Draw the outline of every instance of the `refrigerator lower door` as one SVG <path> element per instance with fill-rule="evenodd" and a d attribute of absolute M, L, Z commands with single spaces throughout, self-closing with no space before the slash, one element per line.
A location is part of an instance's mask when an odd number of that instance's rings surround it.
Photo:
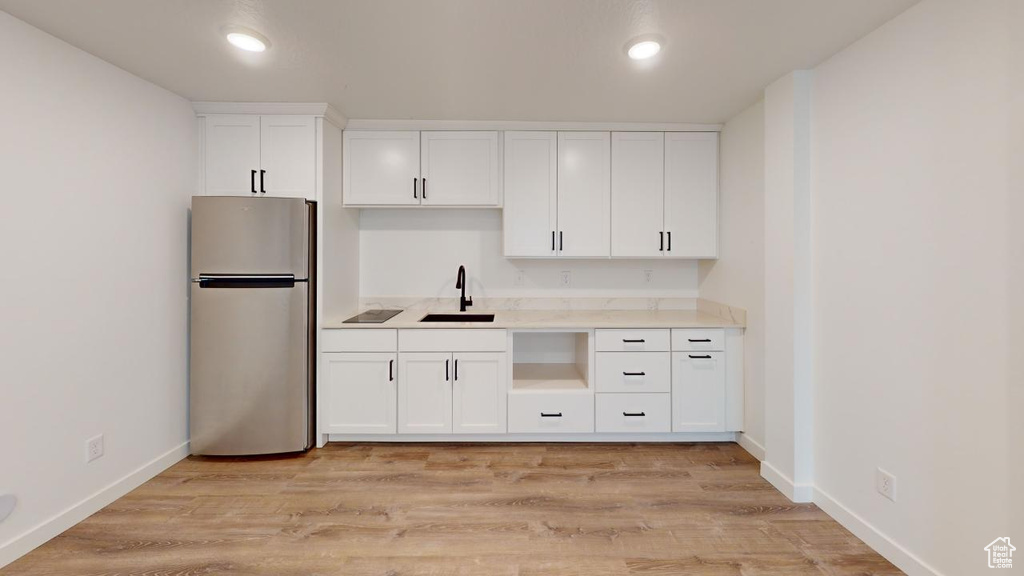
<path fill-rule="evenodd" d="M 217 283 L 204 285 L 197 282 L 191 288 L 191 332 L 190 425 L 192 454 L 209 455 L 251 455 L 301 451 L 311 447 L 310 418 L 312 392 L 308 348 L 308 284 L 303 282 L 277 287 L 246 287 L 243 282 L 229 288 Z"/>

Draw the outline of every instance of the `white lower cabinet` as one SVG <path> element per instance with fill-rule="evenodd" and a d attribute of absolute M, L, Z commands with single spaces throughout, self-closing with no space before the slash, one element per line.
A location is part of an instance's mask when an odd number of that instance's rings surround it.
<path fill-rule="evenodd" d="M 588 392 L 535 392 L 531 393 L 514 393 L 509 395 L 508 406 L 508 432 L 513 433 L 585 433 L 594 432 L 594 395 Z"/>
<path fill-rule="evenodd" d="M 506 433 L 507 367 L 505 353 L 455 353 L 453 357 L 453 379 L 452 432 L 457 434 Z"/>
<path fill-rule="evenodd" d="M 452 359 L 449 353 L 404 353 L 399 356 L 398 413 L 398 432 L 406 434 L 446 434 L 452 432 L 452 392 L 451 383 Z"/>
<path fill-rule="evenodd" d="M 693 352 L 672 352 L 672 431 L 677 432 L 717 432 L 726 430 L 725 417 L 726 381 L 724 352 L 691 351 Z"/>
<path fill-rule="evenodd" d="M 396 353 L 324 353 L 323 358 L 323 372 L 322 377 L 326 393 L 325 412 L 322 416 L 325 420 L 323 428 L 326 433 L 377 434 L 396 434 L 396 380 L 397 374 Z"/>
<path fill-rule="evenodd" d="M 669 352 L 597 352 L 596 357 L 596 392 L 601 393 L 668 393 L 671 389 L 671 358 Z"/>
<path fill-rule="evenodd" d="M 597 394 L 596 405 L 596 432 L 615 433 L 623 432 L 632 433 L 659 433 L 670 432 L 672 428 L 671 415 L 671 395 L 666 393 Z"/>

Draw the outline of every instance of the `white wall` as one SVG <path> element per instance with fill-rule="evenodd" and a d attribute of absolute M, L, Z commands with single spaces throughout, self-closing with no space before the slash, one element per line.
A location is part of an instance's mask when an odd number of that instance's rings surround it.
<path fill-rule="evenodd" d="M 188 102 L 0 12 L 0 109 L 3 115 L 0 146 L 4 191 L 0 196 L 0 297 L 0 386 L 2 390 L 0 493 L 12 493 L 20 499 L 12 515 L 0 525 L 0 567 L 104 503 L 104 495 L 77 509 L 72 507 L 163 455 L 157 466 L 181 457 L 187 437 L 187 212 L 196 174 L 196 121 Z M 85 439 L 103 433 L 106 455 L 90 464 L 85 463 Z M 30 534 L 33 530 L 64 512 L 68 513 Z"/>
<path fill-rule="evenodd" d="M 760 101 L 726 122 L 721 133 L 720 169 L 719 235 L 720 251 L 718 260 L 700 261 L 700 297 L 745 309 L 747 316 L 744 344 L 745 355 L 744 362 L 744 436 L 754 443 L 755 452 L 763 457 L 764 431 L 764 183 L 764 103 Z"/>
<path fill-rule="evenodd" d="M 508 260 L 502 254 L 501 210 L 428 209 L 363 209 L 360 216 L 360 294 L 363 298 L 389 296 L 458 297 L 455 280 L 459 265 L 465 265 L 469 281 L 468 293 L 476 297 L 572 297 L 576 296 L 669 297 L 696 298 L 698 293 L 697 264 L 693 261 L 611 260 Z M 571 271 L 572 286 L 567 289 L 560 287 L 561 273 L 564 269 Z M 645 284 L 644 269 L 653 271 L 651 284 Z M 522 271 L 522 284 L 517 280 Z"/>
<path fill-rule="evenodd" d="M 1021 437 L 1011 442 L 1007 402 L 1008 266 L 1022 258 L 1021 244 L 1011 253 L 1008 226 L 1019 228 L 1020 214 L 1008 218 L 1008 174 L 1022 159 L 1008 156 L 1009 0 L 925 0 L 818 67 L 813 73 L 812 168 L 815 324 L 815 484 L 823 499 L 841 505 L 939 573 L 951 576 L 986 572 L 984 545 L 999 536 L 1024 537 L 1006 533 L 1010 515 L 1008 459 L 1020 459 Z M 874 492 L 875 467 L 882 467 L 897 477 L 897 500 L 893 503 Z M 902 567 L 912 574 L 929 573 L 919 562 L 906 560 Z"/>

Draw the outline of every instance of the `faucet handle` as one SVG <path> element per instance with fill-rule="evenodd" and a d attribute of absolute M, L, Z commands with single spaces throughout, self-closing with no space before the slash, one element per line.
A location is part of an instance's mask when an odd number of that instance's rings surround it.
<path fill-rule="evenodd" d="M 465 304 L 467 307 L 473 305 L 473 301 L 472 296 L 466 298 Z"/>

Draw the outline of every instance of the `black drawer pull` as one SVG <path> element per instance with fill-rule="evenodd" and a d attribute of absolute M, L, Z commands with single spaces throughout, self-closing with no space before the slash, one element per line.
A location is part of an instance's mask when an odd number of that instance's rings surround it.
<path fill-rule="evenodd" d="M 540 413 L 541 417 L 555 417 L 559 418 L 563 417 L 561 412 L 555 413 L 542 413 L 544 412 Z"/>
<path fill-rule="evenodd" d="M 688 339 L 689 342 L 694 343 L 710 343 L 712 339 Z"/>
<path fill-rule="evenodd" d="M 623 343 L 645 343 L 645 339 L 622 339 Z"/>
<path fill-rule="evenodd" d="M 555 231 L 552 231 L 551 236 L 551 250 L 555 252 L 556 247 L 555 240 Z"/>
<path fill-rule="evenodd" d="M 634 413 L 624 412 L 623 411 L 623 416 L 628 417 L 644 417 L 646 416 L 645 412 Z"/>
<path fill-rule="evenodd" d="M 689 358 L 694 359 L 710 359 L 713 358 L 709 355 L 689 355 Z"/>
<path fill-rule="evenodd" d="M 394 360 L 393 359 L 389 361 L 389 381 L 393 381 L 394 380 L 393 369 Z"/>
<path fill-rule="evenodd" d="M 446 360 L 446 381 L 449 381 L 449 360 Z"/>
<path fill-rule="evenodd" d="M 625 376 L 645 376 L 645 372 L 641 371 L 642 372 L 623 372 L 624 377 Z"/>
<path fill-rule="evenodd" d="M 664 232 L 662 231 L 663 232 L 659 232 L 660 242 L 659 251 L 664 251 Z"/>
<path fill-rule="evenodd" d="M 423 176 L 421 183 L 421 193 L 422 199 L 426 199 L 427 197 L 426 187 L 427 183 L 427 179 Z"/>
<path fill-rule="evenodd" d="M 418 178 L 414 177 L 413 181 L 413 185 L 414 199 L 418 199 L 418 195 L 417 188 Z"/>

